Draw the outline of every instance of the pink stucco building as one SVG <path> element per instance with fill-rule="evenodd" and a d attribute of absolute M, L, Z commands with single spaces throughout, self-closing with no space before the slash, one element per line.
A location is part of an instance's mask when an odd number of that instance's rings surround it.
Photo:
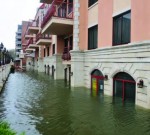
<path fill-rule="evenodd" d="M 43 3 L 39 17 L 42 16 L 39 23 L 37 32 L 33 34 L 30 32 L 34 41 L 34 37 L 38 37 L 34 44 L 39 48 L 33 51 L 38 52 L 36 60 L 37 64 L 37 70 L 40 72 L 45 72 L 55 78 L 53 79 L 63 79 L 68 80 L 73 87 L 77 87 L 84 86 L 89 88 L 97 93 L 101 92 L 107 95 L 116 97 L 117 96 L 121 97 L 123 101 L 128 100 L 133 100 L 138 105 L 146 108 L 150 108 L 150 91 L 149 93 L 150 85 L 149 75 L 150 59 L 150 18 L 149 16 L 150 0 L 127 0 L 123 1 L 119 0 L 39 0 Z M 38 18 L 33 19 L 37 22 Z M 28 48 L 31 48 L 30 44 Z"/>

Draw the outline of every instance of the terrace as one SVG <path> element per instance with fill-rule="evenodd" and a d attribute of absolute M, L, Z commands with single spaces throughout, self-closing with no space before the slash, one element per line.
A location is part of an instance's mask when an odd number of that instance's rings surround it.
<path fill-rule="evenodd" d="M 43 19 L 43 21 L 41 25 L 42 30 L 42 34 L 45 33 L 49 33 L 53 35 L 65 35 L 72 34 L 73 32 L 73 3 L 69 3 L 69 0 L 66 1 L 68 2 L 65 2 L 54 0 L 51 5 Z"/>
<path fill-rule="evenodd" d="M 40 46 L 45 45 L 50 45 L 52 42 L 52 36 L 48 34 L 43 34 L 39 33 L 38 35 L 37 33 L 36 40 L 36 45 L 42 45 Z"/>

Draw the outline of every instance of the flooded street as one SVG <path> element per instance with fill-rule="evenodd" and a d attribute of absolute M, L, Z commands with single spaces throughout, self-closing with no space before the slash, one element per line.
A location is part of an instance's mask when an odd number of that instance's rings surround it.
<path fill-rule="evenodd" d="M 89 89 L 83 88 L 70 88 L 69 85 L 64 82 L 64 80 L 59 80 L 55 81 L 47 75 L 34 72 L 29 72 L 27 73 L 20 73 L 10 74 L 10 75 L 3 91 L 0 96 L 0 119 L 6 121 L 11 124 L 11 127 L 20 133 L 20 132 L 25 131 L 27 135 L 143 135 L 150 135 L 150 110 L 146 110 L 142 108 L 137 107 L 131 102 L 126 102 L 123 105 L 120 98 L 113 100 L 112 97 L 100 95 L 98 96 L 92 96 Z"/>

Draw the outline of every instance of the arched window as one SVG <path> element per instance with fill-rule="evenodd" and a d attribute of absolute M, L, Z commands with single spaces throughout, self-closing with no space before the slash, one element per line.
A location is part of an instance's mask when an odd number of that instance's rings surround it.
<path fill-rule="evenodd" d="M 98 94 L 99 92 L 103 92 L 104 88 L 104 77 L 101 71 L 100 71 L 96 69 L 97 70 L 94 70 L 91 74 L 91 90 L 92 94 Z"/>
<path fill-rule="evenodd" d="M 113 79 L 114 86 L 113 87 L 113 95 L 117 97 L 121 97 L 123 101 L 128 99 L 131 100 L 135 101 L 135 81 L 132 76 L 131 77 L 128 73 L 122 72 L 120 72 L 116 74 Z"/>
<path fill-rule="evenodd" d="M 102 71 L 100 71 L 96 69 L 97 70 L 95 70 L 90 74 L 93 75 L 98 76 L 102 76 L 104 75 L 100 72 Z"/>

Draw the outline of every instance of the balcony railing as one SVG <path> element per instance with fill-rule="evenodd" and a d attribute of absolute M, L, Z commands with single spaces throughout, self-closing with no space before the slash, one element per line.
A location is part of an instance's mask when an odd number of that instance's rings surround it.
<path fill-rule="evenodd" d="M 41 25 L 41 28 L 43 28 L 52 17 L 56 17 L 69 19 L 73 19 L 73 3 L 62 2 L 61 0 L 60 1 L 54 0 L 47 12 L 43 19 L 43 21 Z"/>
<path fill-rule="evenodd" d="M 41 39 L 52 39 L 52 36 L 47 34 L 43 34 L 39 33 L 40 34 L 37 34 L 36 38 L 36 42 L 37 42 Z"/>
<path fill-rule="evenodd" d="M 30 38 L 27 43 L 27 46 L 30 46 L 28 45 L 33 44 L 33 38 Z"/>
<path fill-rule="evenodd" d="M 31 24 L 30 23 L 29 27 L 38 27 L 38 21 L 34 20 L 33 20 Z"/>
<path fill-rule="evenodd" d="M 64 51 L 62 57 L 63 60 L 67 60 L 67 61 L 71 60 L 70 50 L 72 50 L 72 46 L 68 46 L 70 47 L 64 47 Z"/>
<path fill-rule="evenodd" d="M 25 35 L 30 35 L 29 28 L 30 27 L 38 27 L 38 21 L 34 20 L 32 22 L 28 23 L 28 25 L 26 29 Z"/>

